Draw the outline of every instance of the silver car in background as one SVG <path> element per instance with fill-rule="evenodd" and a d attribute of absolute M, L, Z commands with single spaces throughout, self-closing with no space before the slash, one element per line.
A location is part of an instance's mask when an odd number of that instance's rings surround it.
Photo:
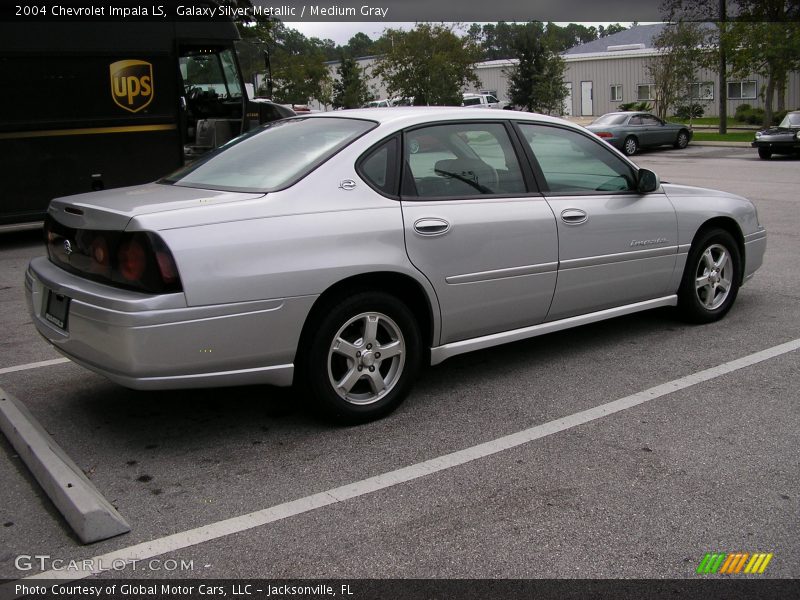
<path fill-rule="evenodd" d="M 421 368 L 459 354 L 656 307 L 676 306 L 690 322 L 717 321 L 732 307 L 739 288 L 762 264 L 767 237 L 751 201 L 730 193 L 664 183 L 584 129 L 553 117 L 504 111 L 451 108 L 398 108 L 345 111 L 290 118 L 248 133 L 210 155 L 157 183 L 57 199 L 51 203 L 46 226 L 48 256 L 32 260 L 26 275 L 27 301 L 37 330 L 62 353 L 82 365 L 132 389 L 155 389 L 253 384 L 297 385 L 328 414 L 351 423 L 377 418 L 393 410 L 408 393 Z"/>

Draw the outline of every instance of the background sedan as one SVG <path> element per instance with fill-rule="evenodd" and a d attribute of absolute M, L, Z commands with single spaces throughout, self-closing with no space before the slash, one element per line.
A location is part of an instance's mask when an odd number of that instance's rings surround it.
<path fill-rule="evenodd" d="M 774 154 L 800 154 L 800 111 L 792 111 L 787 114 L 778 126 L 756 132 L 752 146 L 758 149 L 759 158 L 768 159 Z"/>
<path fill-rule="evenodd" d="M 671 145 L 679 149 L 685 148 L 689 143 L 693 134 L 692 130 L 687 125 L 666 122 L 651 114 L 642 112 L 615 112 L 605 114 L 591 123 L 587 128 L 613 146 L 630 156 L 634 154 L 642 147 L 653 147 L 667 145 Z"/>

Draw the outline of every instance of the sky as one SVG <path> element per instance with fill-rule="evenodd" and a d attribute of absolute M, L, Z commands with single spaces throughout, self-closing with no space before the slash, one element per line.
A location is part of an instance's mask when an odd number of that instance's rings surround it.
<path fill-rule="evenodd" d="M 412 29 L 416 23 L 407 22 L 290 22 L 286 21 L 285 25 L 301 32 L 307 37 L 316 37 L 322 39 L 332 39 L 336 44 L 345 45 L 356 32 L 363 32 L 374 40 L 380 37 L 385 28 L 393 28 Z M 610 23 L 597 23 L 581 22 L 586 26 L 606 26 Z M 556 23 L 562 27 L 568 23 Z M 632 23 L 620 23 L 629 27 Z"/>

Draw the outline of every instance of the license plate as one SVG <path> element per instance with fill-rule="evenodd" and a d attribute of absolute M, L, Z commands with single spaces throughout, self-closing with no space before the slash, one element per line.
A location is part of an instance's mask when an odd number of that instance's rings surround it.
<path fill-rule="evenodd" d="M 70 299 L 67 297 L 48 290 L 44 319 L 61 329 L 66 331 Z"/>

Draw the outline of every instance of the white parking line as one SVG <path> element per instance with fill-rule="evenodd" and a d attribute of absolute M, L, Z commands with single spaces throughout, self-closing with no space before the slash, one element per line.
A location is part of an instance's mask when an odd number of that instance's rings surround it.
<path fill-rule="evenodd" d="M 15 372 L 28 370 L 70 362 L 68 358 L 58 358 L 39 362 L 31 363 L 10 367 L 0 368 L 0 375 L 2 375 Z"/>
<path fill-rule="evenodd" d="M 426 461 L 271 507 L 117 550 L 75 563 L 91 566 L 82 571 L 51 570 L 31 576 L 25 579 L 79 579 L 135 561 L 144 560 L 278 521 L 394 486 L 499 453 L 565 430 L 617 413 L 698 384 L 796 350 L 800 348 L 800 338 L 648 389 L 620 399 L 496 439 Z"/>

